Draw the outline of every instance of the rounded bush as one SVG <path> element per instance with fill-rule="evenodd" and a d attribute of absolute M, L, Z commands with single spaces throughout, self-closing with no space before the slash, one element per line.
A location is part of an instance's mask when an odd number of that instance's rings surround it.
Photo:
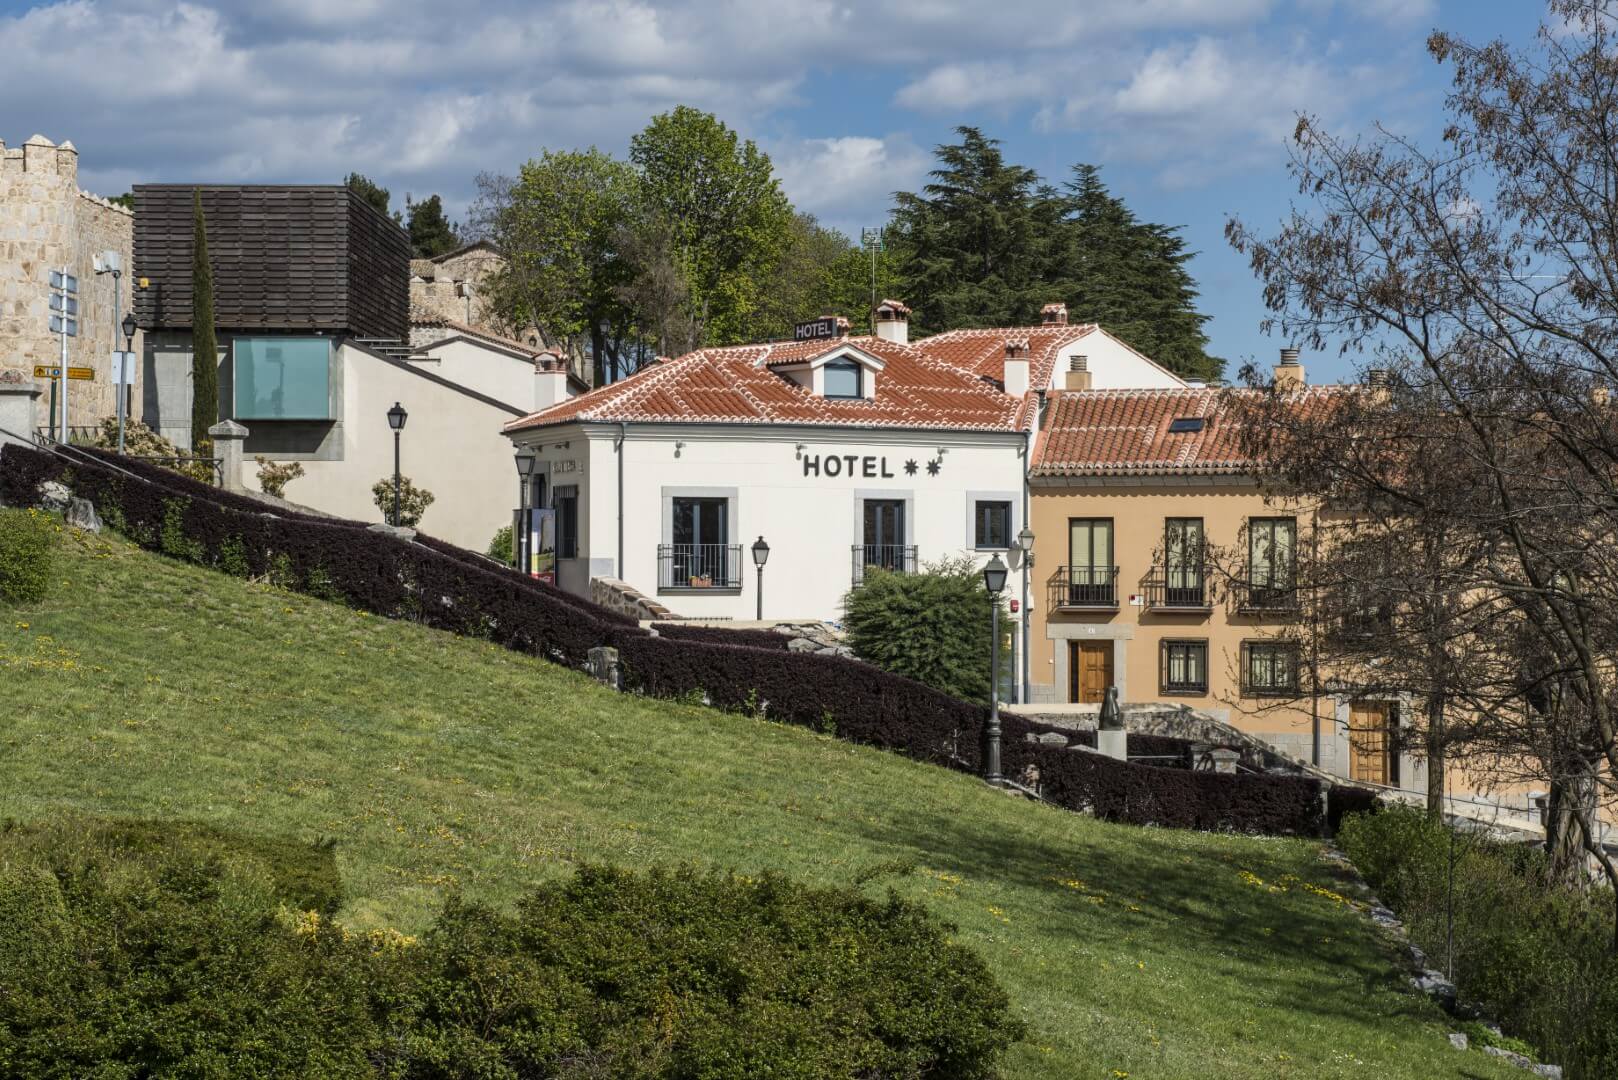
<path fill-rule="evenodd" d="M 48 514 L 32 509 L 0 509 L 0 602 L 16 604 L 35 603 L 45 598 L 48 591 L 58 526 Z"/>

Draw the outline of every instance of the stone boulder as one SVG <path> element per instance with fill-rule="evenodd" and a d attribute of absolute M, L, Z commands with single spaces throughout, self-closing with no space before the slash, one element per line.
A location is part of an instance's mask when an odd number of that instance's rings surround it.
<path fill-rule="evenodd" d="M 92 533 L 101 533 L 102 523 L 93 504 L 88 499 L 77 497 L 70 498 L 65 514 L 65 523 L 71 527 Z"/>

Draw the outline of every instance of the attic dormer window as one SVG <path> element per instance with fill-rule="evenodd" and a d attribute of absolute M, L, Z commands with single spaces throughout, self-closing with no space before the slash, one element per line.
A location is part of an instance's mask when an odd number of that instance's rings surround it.
<path fill-rule="evenodd" d="M 851 360 L 841 359 L 826 363 L 823 368 L 824 390 L 825 398 L 858 399 L 863 397 L 863 370 L 859 364 Z"/>
<path fill-rule="evenodd" d="M 1205 417 L 1177 417 L 1172 420 L 1168 429 L 1169 433 L 1190 433 L 1203 431 Z"/>

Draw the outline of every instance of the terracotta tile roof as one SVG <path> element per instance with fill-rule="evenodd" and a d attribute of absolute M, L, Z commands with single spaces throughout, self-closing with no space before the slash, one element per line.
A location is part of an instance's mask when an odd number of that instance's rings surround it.
<path fill-rule="evenodd" d="M 1051 397 L 1033 455 L 1032 475 L 1051 477 L 1098 475 L 1197 474 L 1243 474 L 1251 471 L 1254 464 L 1242 451 L 1240 426 L 1229 406 L 1236 396 L 1268 391 L 1223 388 L 1118 390 L 1060 391 Z M 1316 385 L 1289 395 L 1301 409 L 1313 407 L 1350 388 Z M 1184 418 L 1202 421 L 1197 430 L 1171 431 L 1174 420 Z"/>
<path fill-rule="evenodd" d="M 809 424 L 906 428 L 939 428 L 988 431 L 1015 431 L 1028 412 L 1027 405 L 974 374 L 935 358 L 918 345 L 899 345 L 869 335 L 832 342 L 790 342 L 702 350 L 660 363 L 629 378 L 510 423 L 507 432 L 580 420 L 604 422 L 689 422 Z M 770 369 L 783 363 L 801 362 L 848 344 L 882 359 L 885 367 L 877 377 L 874 400 L 825 399 Z"/>

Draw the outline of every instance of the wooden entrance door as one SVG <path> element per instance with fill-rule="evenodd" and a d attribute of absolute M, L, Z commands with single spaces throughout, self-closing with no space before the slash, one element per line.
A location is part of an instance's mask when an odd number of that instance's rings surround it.
<path fill-rule="evenodd" d="M 1103 701 L 1106 690 L 1113 682 L 1113 643 L 1109 641 L 1097 642 L 1073 642 L 1070 646 L 1070 702 L 1087 704 L 1099 704 Z"/>
<path fill-rule="evenodd" d="M 1350 707 L 1349 737 L 1350 751 L 1350 775 L 1352 780 L 1387 785 L 1390 781 L 1389 705 L 1385 702 L 1353 702 Z"/>

